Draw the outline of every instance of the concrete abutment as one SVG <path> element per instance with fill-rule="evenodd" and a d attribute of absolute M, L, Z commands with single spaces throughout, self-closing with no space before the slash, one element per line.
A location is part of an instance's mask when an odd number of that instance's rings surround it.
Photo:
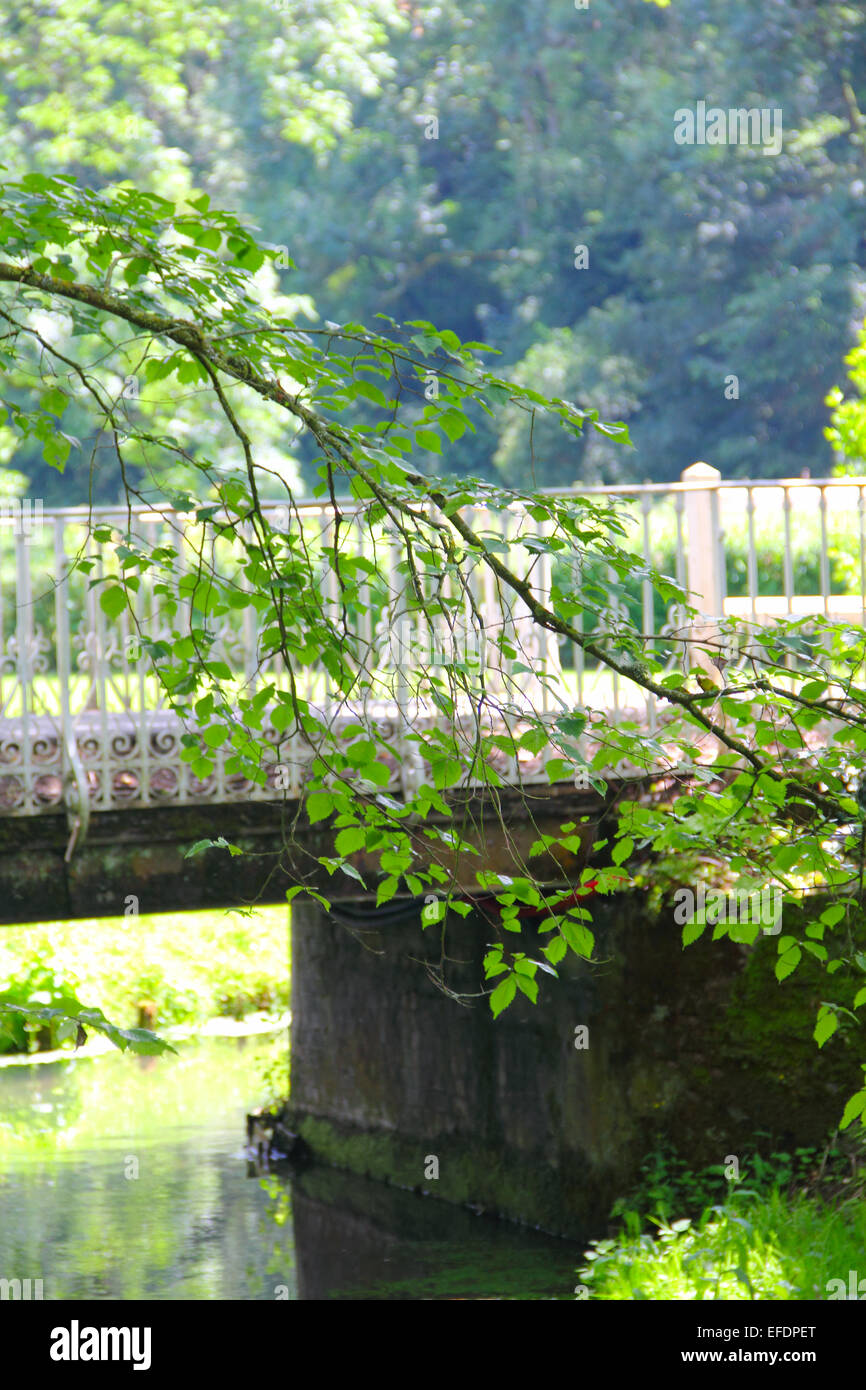
<path fill-rule="evenodd" d="M 821 980 L 808 972 L 780 986 L 773 976 L 776 939 L 760 937 L 753 947 L 703 939 L 684 950 L 670 911 L 651 916 L 641 894 L 594 900 L 597 963 L 563 961 L 558 981 L 543 975 L 538 1006 L 521 996 L 495 1021 L 481 991 L 483 954 L 496 929 L 476 916 L 422 929 L 419 903 L 408 902 L 383 923 L 359 903 L 335 919 L 311 901 L 296 900 L 292 907 L 293 1011 L 289 1126 L 302 1136 L 316 1160 L 583 1240 L 603 1229 L 613 1201 L 635 1183 L 643 1157 L 663 1139 L 694 1167 L 746 1154 L 760 1130 L 782 1144 L 820 1144 L 860 1079 L 855 1052 L 840 1039 L 834 1056 L 819 1055 L 810 1033 Z M 441 968 L 449 990 L 477 997 L 463 1004 L 443 992 L 432 976 Z M 508 942 L 531 953 L 539 939 L 534 929 Z"/>

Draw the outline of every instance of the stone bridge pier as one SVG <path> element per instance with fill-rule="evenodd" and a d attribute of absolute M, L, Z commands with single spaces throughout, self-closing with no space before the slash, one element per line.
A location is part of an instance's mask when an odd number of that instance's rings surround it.
<path fill-rule="evenodd" d="M 752 947 L 702 940 L 684 950 L 671 911 L 651 916 L 641 895 L 593 900 L 597 964 L 569 957 L 555 980 L 544 974 L 537 1006 L 521 996 L 495 1021 L 481 991 L 483 953 L 495 929 L 476 915 L 421 929 L 419 901 L 391 904 L 388 916 L 361 903 L 341 904 L 334 917 L 313 903 L 296 900 L 293 906 L 293 1023 L 289 1125 L 304 1138 L 316 1160 L 580 1239 L 603 1233 L 612 1202 L 634 1183 L 645 1155 L 665 1139 L 694 1167 L 742 1157 L 760 1130 L 782 1145 L 821 1142 L 859 1079 L 856 1057 L 841 1048 L 820 1087 L 814 1082 L 816 1054 L 809 1021 L 821 986 L 816 973 L 783 992 L 774 977 L 775 939 L 761 939 Z M 528 930 L 520 949 L 537 949 L 537 933 Z"/>

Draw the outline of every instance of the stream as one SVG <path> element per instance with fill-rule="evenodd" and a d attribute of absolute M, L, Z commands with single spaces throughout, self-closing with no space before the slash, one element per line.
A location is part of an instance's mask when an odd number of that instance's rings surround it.
<path fill-rule="evenodd" d="M 0 1067 L 0 1279 L 41 1280 L 44 1300 L 572 1299 L 583 1247 L 330 1168 L 314 1166 L 296 1176 L 256 1173 L 244 1149 L 246 1112 L 267 1097 L 262 1074 L 273 1040 L 255 1037 L 193 1039 L 180 1045 L 178 1056 L 140 1057 L 117 1053 Z"/>

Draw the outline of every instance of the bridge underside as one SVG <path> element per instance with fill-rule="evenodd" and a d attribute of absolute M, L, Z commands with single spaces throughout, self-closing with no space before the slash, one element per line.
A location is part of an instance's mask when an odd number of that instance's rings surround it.
<path fill-rule="evenodd" d="M 341 872 L 330 875 L 317 858 L 334 855 L 334 832 L 297 816 L 298 802 L 243 802 L 92 812 L 85 842 L 71 845 L 66 815 L 0 816 L 0 925 L 123 915 L 131 895 L 140 914 L 285 902 L 286 889 L 301 882 L 333 900 L 358 896 L 357 882 Z M 466 855 L 457 869 L 462 888 L 477 892 L 476 868 L 513 873 L 515 850 L 525 856 L 541 834 L 555 834 L 562 822 L 590 817 L 582 829 L 583 852 L 556 861 L 533 858 L 533 869 L 555 883 L 578 877 L 605 806 L 597 794 L 565 786 L 500 794 L 501 821 L 477 798 L 466 799 L 464 835 L 478 845 L 479 855 Z M 361 853 L 351 859 L 371 894 L 375 893 L 377 874 L 375 857 Z M 185 854 L 196 841 L 222 837 L 246 853 L 232 856 L 226 849 L 209 849 L 188 859 Z M 419 835 L 418 848 L 422 854 L 429 843 Z"/>
<path fill-rule="evenodd" d="M 276 863 L 281 841 L 280 808 L 261 804 L 242 806 L 220 805 L 93 813 L 85 844 L 75 844 L 67 860 L 70 832 L 65 814 L 0 819 L 0 924 L 124 915 L 130 896 L 135 896 L 139 913 L 237 906 L 255 899 L 269 904 L 285 900 L 286 880 L 279 874 L 266 884 L 261 860 L 214 850 L 186 859 L 185 853 L 197 840 L 221 836 L 252 851 L 269 855 L 268 864 Z"/>

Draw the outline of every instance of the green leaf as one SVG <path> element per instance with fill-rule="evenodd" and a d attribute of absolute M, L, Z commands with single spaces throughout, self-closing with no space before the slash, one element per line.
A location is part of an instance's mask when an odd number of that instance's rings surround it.
<path fill-rule="evenodd" d="M 359 378 L 352 385 L 352 394 L 368 400 L 374 404 L 383 408 L 387 408 L 388 402 L 383 391 L 372 383 Z"/>
<path fill-rule="evenodd" d="M 103 589 L 99 598 L 100 606 L 107 616 L 114 619 L 127 609 L 127 598 L 124 589 L 115 585 Z"/>
<path fill-rule="evenodd" d="M 279 732 L 283 732 L 294 723 L 295 716 L 293 711 L 289 705 L 285 704 L 279 704 L 272 709 L 270 713 L 270 721 L 275 731 Z"/>
<path fill-rule="evenodd" d="M 252 242 L 247 242 L 235 255 L 236 262 L 245 269 L 254 274 L 261 267 L 265 259 L 264 253 Z M 234 249 L 230 240 L 230 248 Z"/>
<path fill-rule="evenodd" d="M 828 689 L 828 682 L 824 680 L 812 680 L 803 685 L 800 691 L 800 695 L 807 700 L 816 700 Z"/>
<path fill-rule="evenodd" d="M 83 1009 L 75 1001 L 57 1007 L 37 1008 L 0 1002 L 0 1016 L 7 1012 L 45 1022 L 61 1019 L 74 1023 L 79 1044 L 86 1042 L 85 1026 L 103 1034 L 121 1051 L 130 1050 L 137 1054 L 152 1055 L 177 1051 L 171 1045 L 149 1030 L 140 1028 L 122 1029 L 111 1023 L 99 1009 Z"/>
<path fill-rule="evenodd" d="M 227 849 L 233 860 L 244 851 L 236 845 L 232 845 L 223 834 L 212 840 L 197 840 L 182 857 L 191 860 L 193 855 L 199 855 L 206 849 Z"/>
<path fill-rule="evenodd" d="M 538 753 L 549 743 L 549 736 L 546 730 L 540 727 L 533 727 L 525 731 L 520 737 L 518 746 L 534 754 Z"/>
<path fill-rule="evenodd" d="M 794 843 L 777 847 L 773 853 L 773 859 L 774 867 L 784 873 L 792 869 L 798 862 L 802 854 L 801 846 Z"/>
<path fill-rule="evenodd" d="M 361 827 L 348 827 L 338 833 L 335 840 L 335 845 L 338 855 L 348 855 L 364 847 L 366 842 L 366 830 Z"/>
<path fill-rule="evenodd" d="M 494 1018 L 498 1017 L 513 1000 L 517 990 L 517 984 L 515 976 L 511 974 L 501 981 L 492 992 L 490 996 L 490 1005 Z"/>
<path fill-rule="evenodd" d="M 379 906 L 391 900 L 395 895 L 399 886 L 400 881 L 399 876 L 391 876 L 382 881 L 378 886 L 376 900 L 376 905 Z"/>
<path fill-rule="evenodd" d="M 176 1050 L 150 1030 L 142 1028 L 132 1028 L 128 1029 L 116 1028 L 117 1037 L 126 1041 L 131 1051 L 138 1055 L 159 1055 L 166 1051 L 176 1052 Z M 111 1032 L 104 1030 L 109 1039 L 117 1044 Z"/>
<path fill-rule="evenodd" d="M 552 938 L 546 945 L 541 948 L 542 952 L 553 965 L 559 964 L 567 954 L 568 948 L 567 944 L 561 934 Z"/>
<path fill-rule="evenodd" d="M 517 972 L 514 977 L 517 983 L 517 987 L 528 997 L 533 1004 L 537 1003 L 538 989 L 538 982 L 534 979 L 528 977 L 521 973 Z"/>
<path fill-rule="evenodd" d="M 42 395 L 40 403 L 43 409 L 60 418 L 69 403 L 68 397 L 63 391 L 53 386 Z"/>
<path fill-rule="evenodd" d="M 341 862 L 338 867 L 344 874 L 361 884 L 366 892 L 366 885 L 361 875 L 355 867 L 349 863 Z"/>
<path fill-rule="evenodd" d="M 828 957 L 827 949 L 823 946 L 812 941 L 803 941 L 803 949 L 807 951 L 820 961 L 826 961 Z"/>
<path fill-rule="evenodd" d="M 634 842 L 630 837 L 626 837 L 616 843 L 611 853 L 612 861 L 619 867 L 630 858 L 634 850 Z"/>
<path fill-rule="evenodd" d="M 778 960 L 775 967 L 775 972 L 777 979 L 781 982 L 786 978 L 795 970 L 799 963 L 801 958 L 801 952 L 799 947 L 795 945 L 785 952 Z"/>
<path fill-rule="evenodd" d="M 556 727 L 562 732 L 571 737 L 577 738 L 581 736 L 586 728 L 587 718 L 585 714 L 568 714 L 570 715 L 560 716 L 556 721 Z"/>
<path fill-rule="evenodd" d="M 838 1017 L 834 1011 L 822 1008 L 815 1027 L 813 1036 L 819 1047 L 823 1047 L 824 1043 L 834 1034 L 838 1027 Z"/>
<path fill-rule="evenodd" d="M 193 857 L 201 853 L 205 850 L 213 847 L 215 842 L 211 839 L 202 839 L 194 843 L 184 854 L 184 858 L 188 858 Z"/>
<path fill-rule="evenodd" d="M 447 436 L 450 442 L 454 443 L 464 434 L 467 428 L 468 422 L 465 416 L 455 410 L 451 409 L 438 416 L 437 423 Z"/>
<path fill-rule="evenodd" d="M 573 765 L 569 760 L 561 758 L 554 758 L 545 763 L 545 771 L 549 781 L 552 783 L 555 781 L 573 777 L 574 773 L 574 769 Z"/>
<path fill-rule="evenodd" d="M 376 760 L 378 748 L 375 742 L 370 739 L 362 739 L 354 742 L 346 748 L 346 757 L 351 765 L 366 770 L 366 765 Z"/>
<path fill-rule="evenodd" d="M 71 442 L 67 436 L 57 431 L 44 440 L 42 451 L 45 462 L 51 467 L 61 473 L 63 472 L 71 450 Z"/>
<path fill-rule="evenodd" d="M 706 929 L 706 921 L 700 921 L 696 918 L 684 925 L 682 931 L 682 943 L 684 947 L 699 939 Z"/>
<path fill-rule="evenodd" d="M 424 428 L 415 430 L 415 442 L 422 448 L 438 454 L 442 453 L 442 445 L 440 437 L 434 430 Z"/>
<path fill-rule="evenodd" d="M 447 914 L 447 903 L 443 900 L 436 900 L 435 902 L 427 903 L 422 910 L 421 916 L 422 926 L 432 925 L 443 920 Z"/>
<path fill-rule="evenodd" d="M 594 947 L 594 935 L 583 923 L 566 919 L 560 925 L 560 931 L 562 936 L 572 950 L 580 956 L 587 959 L 591 957 Z"/>
<path fill-rule="evenodd" d="M 309 822 L 314 824 L 328 817 L 334 809 L 334 798 L 331 793 L 323 792 L 312 792 L 307 795 L 305 804 Z"/>
<path fill-rule="evenodd" d="M 845 917 L 847 908 L 846 903 L 832 903 L 821 914 L 819 920 L 827 926 L 832 927 L 834 926 Z"/>
<path fill-rule="evenodd" d="M 858 1115 L 863 1119 L 866 1114 L 866 1087 L 850 1097 L 846 1105 L 839 1127 L 844 1130 L 851 1124 Z"/>
<path fill-rule="evenodd" d="M 384 761 L 375 759 L 363 766 L 361 770 L 361 776 L 369 783 L 380 788 L 387 786 L 391 777 L 391 772 Z"/>
<path fill-rule="evenodd" d="M 208 674 L 218 680 L 230 681 L 232 678 L 232 671 L 225 661 L 215 660 L 203 662 L 204 668 Z"/>
<path fill-rule="evenodd" d="M 152 263 L 149 258 L 136 256 L 130 259 L 124 268 L 123 273 L 123 277 L 127 285 L 132 286 L 138 282 L 141 278 L 149 272 Z"/>
<path fill-rule="evenodd" d="M 431 765 L 435 788 L 440 791 L 459 781 L 462 771 L 462 765 L 459 759 L 450 758 L 433 761 Z"/>

